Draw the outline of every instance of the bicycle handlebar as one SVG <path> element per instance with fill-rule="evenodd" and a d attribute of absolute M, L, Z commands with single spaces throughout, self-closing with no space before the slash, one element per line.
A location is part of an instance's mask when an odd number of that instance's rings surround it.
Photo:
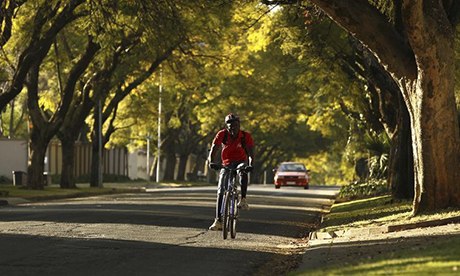
<path fill-rule="evenodd" d="M 225 169 L 231 171 L 239 171 L 248 172 L 252 171 L 252 166 L 248 166 L 244 164 L 239 164 L 237 168 L 231 168 L 222 164 L 218 163 L 210 163 L 210 168 L 216 170 L 216 171 L 221 169 Z"/>

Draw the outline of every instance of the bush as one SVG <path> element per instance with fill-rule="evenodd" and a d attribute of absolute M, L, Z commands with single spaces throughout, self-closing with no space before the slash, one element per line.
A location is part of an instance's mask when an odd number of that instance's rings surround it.
<path fill-rule="evenodd" d="M 1 175 L 0 176 L 0 184 L 12 184 L 12 180 L 9 178 L 5 176 Z"/>
<path fill-rule="evenodd" d="M 103 181 L 106 182 L 116 183 L 121 182 L 119 183 L 126 182 L 132 182 L 129 178 L 128 176 L 124 176 L 111 174 L 104 174 L 103 177 Z M 76 183 L 89 183 L 90 177 L 90 175 L 86 174 L 88 175 L 83 175 L 76 178 Z M 56 175 L 52 175 L 52 182 L 56 184 L 56 183 L 60 183 L 60 179 L 61 175 L 57 174 Z"/>
<path fill-rule="evenodd" d="M 387 183 L 385 179 L 371 179 L 366 182 L 353 182 L 347 185 L 342 186 L 339 194 L 339 198 L 344 199 L 354 199 L 365 198 L 383 195 L 388 194 L 389 190 L 387 186 Z"/>

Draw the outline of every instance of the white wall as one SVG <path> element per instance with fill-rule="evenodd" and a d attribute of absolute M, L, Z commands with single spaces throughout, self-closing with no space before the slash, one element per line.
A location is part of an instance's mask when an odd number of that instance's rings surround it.
<path fill-rule="evenodd" d="M 5 176 L 11 179 L 13 178 L 12 171 L 20 171 L 27 172 L 28 152 L 27 140 L 0 139 L 0 175 Z"/>
<path fill-rule="evenodd" d="M 146 170 L 147 164 L 147 159 L 146 152 L 143 150 L 135 150 L 134 152 L 130 152 L 128 156 L 129 156 L 128 165 L 128 177 L 132 180 L 140 179 L 144 179 L 147 180 L 147 168 Z M 153 162 L 153 158 L 154 157 L 150 156 L 150 167 Z"/>
<path fill-rule="evenodd" d="M 137 167 L 137 157 L 133 154 L 135 153 L 128 153 L 128 177 L 131 179 L 137 179 L 137 170 L 133 169 L 136 167 Z M 135 166 L 133 165 L 136 164 Z"/>

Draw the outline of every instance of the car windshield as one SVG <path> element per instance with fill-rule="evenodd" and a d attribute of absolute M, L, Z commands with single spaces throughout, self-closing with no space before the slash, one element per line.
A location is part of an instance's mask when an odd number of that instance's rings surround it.
<path fill-rule="evenodd" d="M 285 171 L 294 172 L 302 172 L 306 171 L 306 169 L 304 165 L 299 163 L 293 163 L 291 164 L 281 164 L 279 168 L 279 171 L 287 172 Z"/>

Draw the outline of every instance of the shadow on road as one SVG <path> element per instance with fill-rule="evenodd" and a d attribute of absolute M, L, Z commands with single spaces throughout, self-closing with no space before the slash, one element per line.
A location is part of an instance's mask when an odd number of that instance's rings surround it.
<path fill-rule="evenodd" d="M 189 189 L 160 189 L 151 193 L 128 195 L 117 195 L 69 201 L 58 201 L 28 205 L 20 205 L 0 210 L 1 221 L 48 221 L 66 223 L 93 223 L 145 225 L 152 226 L 207 229 L 215 216 L 215 202 L 216 192 L 214 186 L 195 190 Z M 319 218 L 319 212 L 324 204 L 311 196 L 305 196 L 304 190 L 260 190 L 254 189 L 249 196 L 251 207 L 250 211 L 242 211 L 239 218 L 238 229 L 239 233 L 248 233 L 297 238 L 306 236 L 315 226 Z M 316 189 L 315 193 L 320 194 L 321 189 Z"/>
<path fill-rule="evenodd" d="M 18 235 L 0 234 L 2 245 L 0 252 L 0 270 L 3 275 L 151 275 L 253 275 L 254 261 L 262 263 L 276 257 L 277 254 L 233 249 L 201 248 L 185 245 L 175 245 L 147 242 L 99 239 L 77 239 L 40 237 L 27 235 Z M 253 262 L 244 262 L 249 259 Z"/>

